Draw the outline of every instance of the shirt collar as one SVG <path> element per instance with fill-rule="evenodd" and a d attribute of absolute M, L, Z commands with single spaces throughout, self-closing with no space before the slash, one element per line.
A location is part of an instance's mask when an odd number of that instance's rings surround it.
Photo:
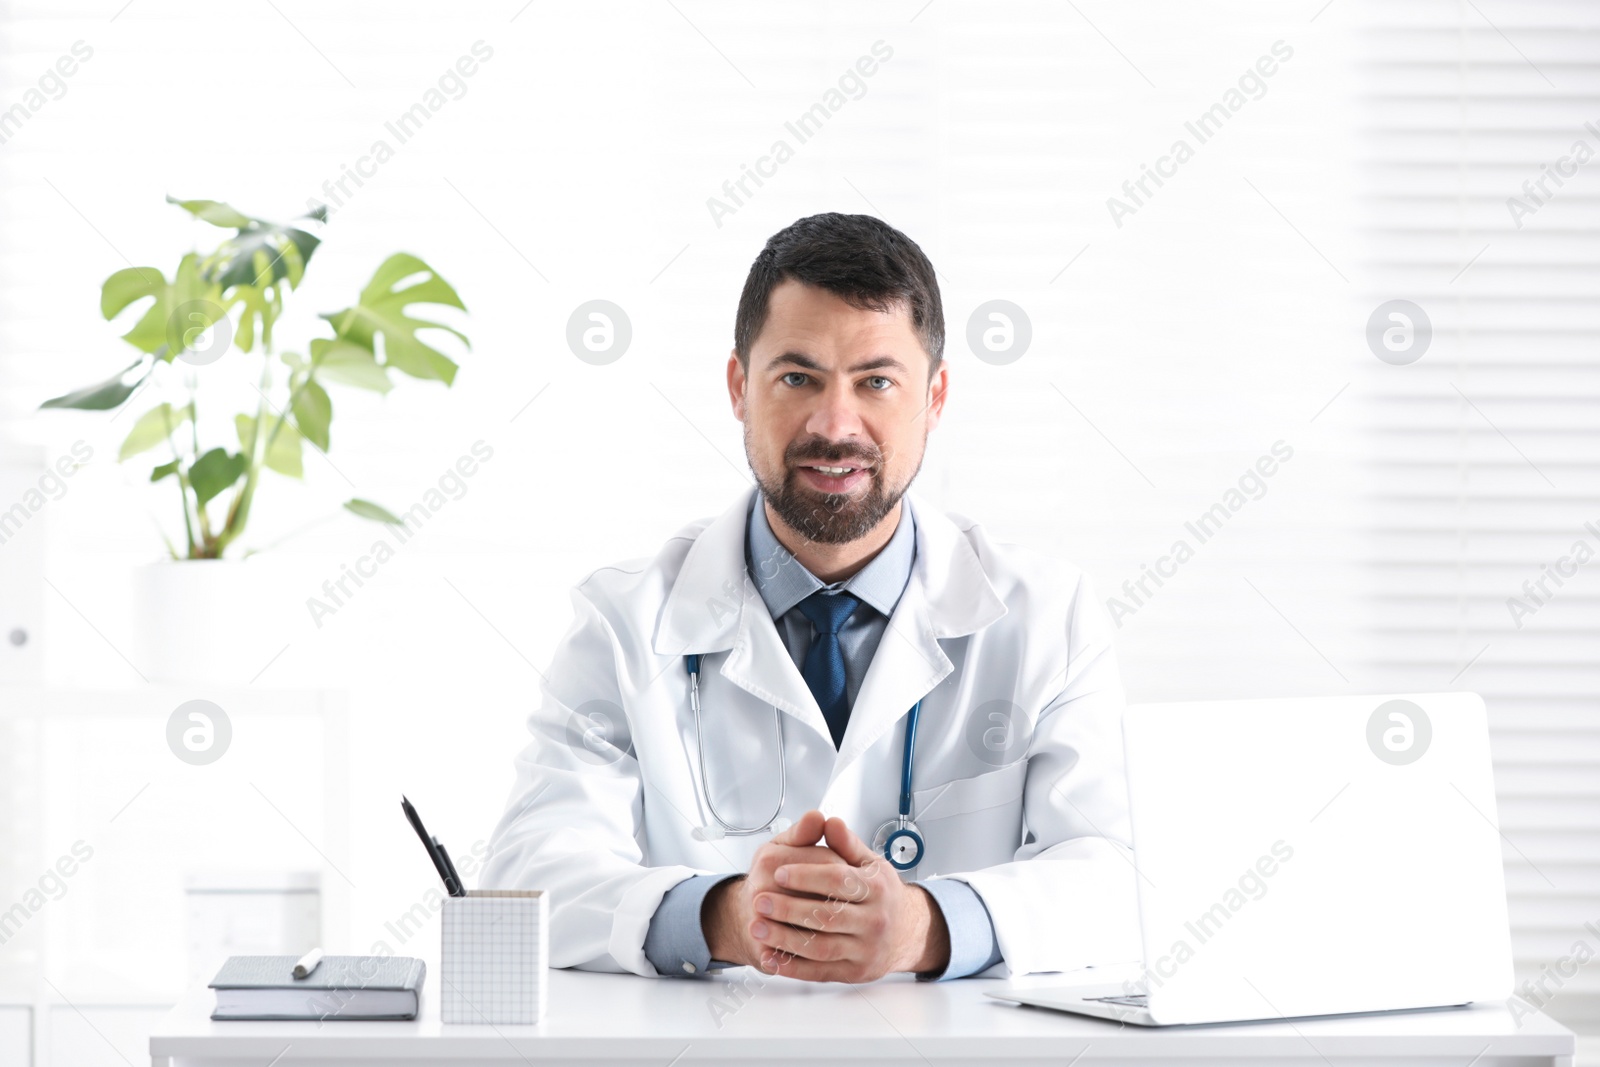
<path fill-rule="evenodd" d="M 901 518 L 890 540 L 861 570 L 842 582 L 824 583 L 800 563 L 776 538 L 766 517 L 761 492 L 754 492 L 747 526 L 746 561 L 758 591 L 774 620 L 781 617 L 803 600 L 818 590 L 845 590 L 887 617 L 891 616 L 909 580 L 916 551 L 915 521 L 909 495 L 902 495 Z"/>

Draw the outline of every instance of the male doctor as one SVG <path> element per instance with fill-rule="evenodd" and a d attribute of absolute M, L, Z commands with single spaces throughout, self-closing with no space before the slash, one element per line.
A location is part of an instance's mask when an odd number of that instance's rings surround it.
<path fill-rule="evenodd" d="M 571 592 L 576 619 L 552 658 L 507 810 L 493 833 L 482 885 L 547 890 L 552 965 L 648 975 L 698 975 L 733 964 L 807 980 L 865 982 L 901 970 L 928 979 L 1024 974 L 1141 958 L 1119 723 L 1123 700 L 1108 619 L 1080 570 L 1007 543 L 908 492 L 948 398 L 942 304 L 933 266 L 913 240 L 874 217 L 831 213 L 801 219 L 772 237 L 752 264 L 738 308 L 726 383 L 756 484 L 718 517 L 687 524 L 653 556 L 596 569 Z M 886 856 L 883 838 L 898 828 L 908 725 L 916 708 L 908 826 L 917 835 Z M 1016 466 L 1029 457 L 1000 446 L 989 461 Z"/>

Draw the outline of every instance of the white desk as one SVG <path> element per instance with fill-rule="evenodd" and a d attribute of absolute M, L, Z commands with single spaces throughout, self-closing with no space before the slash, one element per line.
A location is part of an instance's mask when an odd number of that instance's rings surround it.
<path fill-rule="evenodd" d="M 1573 1033 L 1540 1014 L 1514 1020 L 1503 1005 L 1388 1015 L 1207 1027 L 1148 1029 L 1007 1004 L 981 995 L 1001 984 L 988 979 L 923 984 L 899 976 L 861 987 L 802 983 L 739 969 L 709 980 L 661 979 L 553 971 L 548 1014 L 540 1026 L 444 1026 L 438 1020 L 437 976 L 430 969 L 419 1020 L 395 1023 L 210 1022 L 213 993 L 199 988 L 176 1007 L 150 1039 L 153 1067 L 355 1067 L 485 1064 L 683 1065 L 709 1061 L 726 1064 L 935 1065 L 1018 1063 L 1088 1066 L 1114 1062 L 1122 1067 L 1202 1061 L 1220 1067 L 1239 1061 L 1315 1065 L 1371 1063 L 1489 1067 L 1572 1066 Z"/>

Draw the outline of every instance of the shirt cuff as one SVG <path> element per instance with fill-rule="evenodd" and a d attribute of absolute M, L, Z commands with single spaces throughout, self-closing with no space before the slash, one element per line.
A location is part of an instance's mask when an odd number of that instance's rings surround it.
<path fill-rule="evenodd" d="M 988 969 L 1003 960 L 990 914 L 980 895 L 967 883 L 953 879 L 936 879 L 931 881 L 911 883 L 924 888 L 933 898 L 943 915 L 949 935 L 950 955 L 946 968 L 940 973 L 924 972 L 917 975 L 918 980 L 942 980 L 966 977 Z"/>
<path fill-rule="evenodd" d="M 643 948 L 646 958 L 661 976 L 704 975 L 713 965 L 701 921 L 701 911 L 705 897 L 713 887 L 739 874 L 692 875 L 668 890 L 651 919 Z"/>

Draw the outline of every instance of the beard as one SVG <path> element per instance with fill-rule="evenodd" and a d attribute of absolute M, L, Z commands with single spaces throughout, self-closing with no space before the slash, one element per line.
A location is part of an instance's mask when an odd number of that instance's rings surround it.
<path fill-rule="evenodd" d="M 868 536 L 896 506 L 920 470 L 921 460 L 901 485 L 889 485 L 886 480 L 883 452 L 874 446 L 835 445 L 818 438 L 790 444 L 785 450 L 781 482 L 765 476 L 755 465 L 749 423 L 744 424 L 747 458 L 762 494 L 785 524 L 812 543 L 845 544 Z M 868 488 L 855 494 L 817 492 L 801 482 L 798 467 L 808 462 L 870 469 Z"/>

